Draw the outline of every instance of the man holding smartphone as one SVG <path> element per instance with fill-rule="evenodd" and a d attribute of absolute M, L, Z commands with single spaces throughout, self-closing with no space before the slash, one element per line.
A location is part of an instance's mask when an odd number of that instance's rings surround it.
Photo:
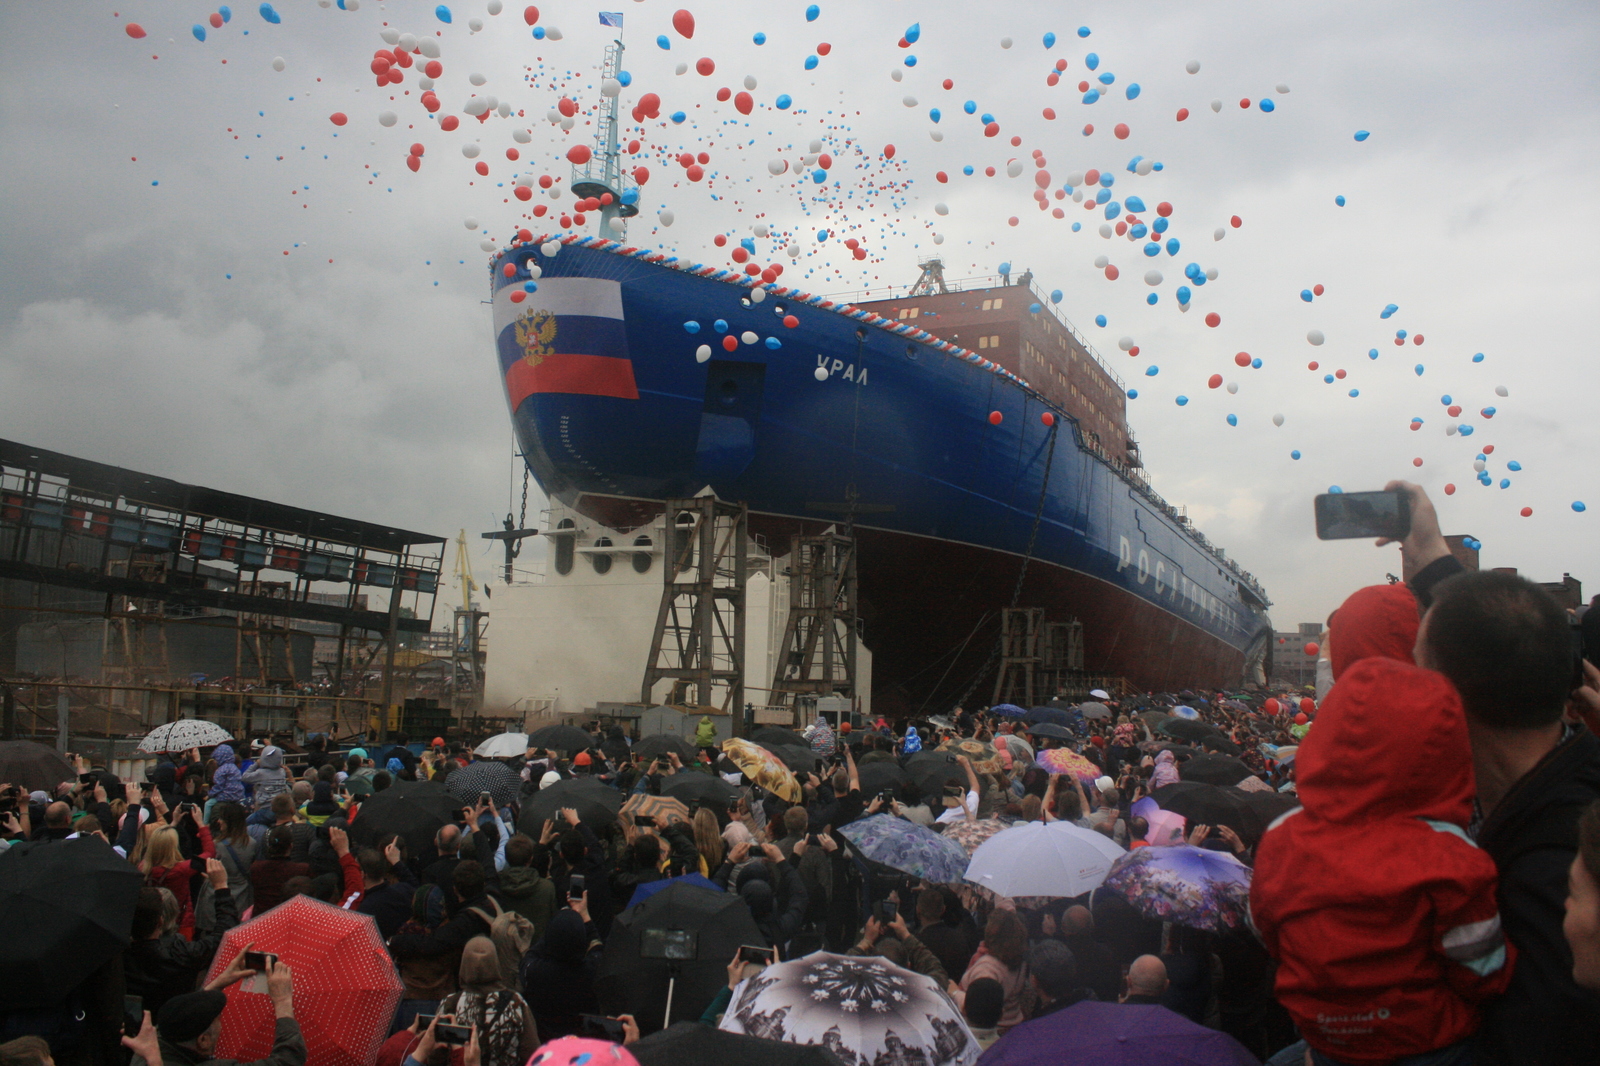
<path fill-rule="evenodd" d="M 222 1030 L 221 1016 L 228 1000 L 223 990 L 234 981 L 255 976 L 255 971 L 243 967 L 244 957 L 253 945 L 246 945 L 229 966 L 202 990 L 174 997 L 161 1007 L 152 1026 L 150 1012 L 144 1013 L 144 1022 L 137 1037 L 124 1037 L 122 1043 L 134 1052 L 131 1066 L 199 1066 L 226 1061 L 215 1058 Z M 294 1017 L 292 974 L 287 964 L 268 962 L 267 991 L 275 1016 L 275 1035 L 272 1050 L 265 1058 L 244 1066 L 305 1066 L 307 1051 L 304 1038 Z"/>

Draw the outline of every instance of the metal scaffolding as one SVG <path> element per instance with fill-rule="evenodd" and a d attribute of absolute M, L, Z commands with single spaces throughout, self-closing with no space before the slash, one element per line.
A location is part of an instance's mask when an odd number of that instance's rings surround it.
<path fill-rule="evenodd" d="M 855 538 L 830 529 L 819 536 L 793 536 L 787 571 L 791 581 L 789 611 L 775 666 L 770 701 L 776 706 L 792 705 L 796 697 L 837 695 L 853 699 L 856 694 L 857 637 L 857 562 Z"/>
<path fill-rule="evenodd" d="M 709 492 L 693 499 L 667 501 L 664 525 L 663 591 L 641 689 L 641 701 L 650 706 L 661 702 L 685 704 L 691 689 L 699 706 L 713 706 L 713 687 L 723 688 L 722 713 L 737 714 L 744 705 L 745 622 L 748 534 L 748 509 L 744 503 L 725 503 Z M 653 695 L 658 682 L 672 680 L 672 692 L 663 700 Z"/>

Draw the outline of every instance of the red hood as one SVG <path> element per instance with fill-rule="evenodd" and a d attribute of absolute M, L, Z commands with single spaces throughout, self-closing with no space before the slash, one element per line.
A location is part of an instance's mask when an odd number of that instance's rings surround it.
<path fill-rule="evenodd" d="M 1413 650 L 1420 623 L 1417 602 L 1410 588 L 1402 582 L 1362 588 L 1350 595 L 1334 614 L 1330 622 L 1328 639 L 1333 677 L 1337 680 L 1355 661 L 1376 656 L 1413 664 Z"/>
<path fill-rule="evenodd" d="M 1377 657 L 1356 661 L 1331 689 L 1297 754 L 1297 792 L 1307 812 L 1320 820 L 1341 824 L 1377 818 L 1420 817 L 1466 825 L 1470 819 L 1475 784 L 1464 712 L 1454 687 L 1442 675 L 1387 658 Z"/>

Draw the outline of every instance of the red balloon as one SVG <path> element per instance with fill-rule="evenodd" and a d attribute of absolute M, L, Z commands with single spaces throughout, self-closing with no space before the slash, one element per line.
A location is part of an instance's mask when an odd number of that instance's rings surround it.
<path fill-rule="evenodd" d="M 381 57 L 377 57 L 372 60 L 370 64 L 370 69 L 373 74 L 381 76 L 388 74 L 392 65 L 389 60 Z"/>
<path fill-rule="evenodd" d="M 1315 296 L 1320 296 L 1324 294 L 1325 290 L 1323 285 L 1319 283 L 1313 287 L 1313 292 Z"/>
<path fill-rule="evenodd" d="M 1420 334 L 1415 334 L 1412 339 L 1414 345 L 1421 345 L 1424 341 L 1424 337 Z"/>
<path fill-rule="evenodd" d="M 1241 98 L 1239 102 L 1240 109 L 1248 109 L 1251 104 L 1251 100 L 1248 98 Z"/>
<path fill-rule="evenodd" d="M 1119 276 L 1120 272 L 1115 264 L 1108 264 L 1104 270 L 1104 275 L 1107 280 L 1115 281 Z"/>
<path fill-rule="evenodd" d="M 210 25 L 214 28 L 220 28 L 225 23 L 220 13 L 214 13 L 209 16 Z"/>
<path fill-rule="evenodd" d="M 831 51 L 831 44 L 824 42 L 818 44 L 816 47 L 816 53 L 820 56 L 827 56 Z"/>
<path fill-rule="evenodd" d="M 542 189 L 548 189 L 552 187 L 553 183 L 553 179 L 549 174 L 539 176 L 538 183 Z"/>
<path fill-rule="evenodd" d="M 522 228 L 517 231 L 517 239 L 525 243 L 531 242 L 533 236 L 530 230 Z"/>
<path fill-rule="evenodd" d="M 337 126 L 343 126 L 347 124 L 348 120 L 347 116 L 341 112 L 334 112 L 330 117 L 330 121 Z"/>
<path fill-rule="evenodd" d="M 1315 642 L 1308 642 L 1304 647 L 1304 653 L 1308 656 L 1318 656 L 1321 647 Z"/>
<path fill-rule="evenodd" d="M 713 60 L 708 57 L 703 57 L 696 62 L 696 69 L 699 74 L 703 76 L 710 76 L 715 70 L 715 65 Z"/>
<path fill-rule="evenodd" d="M 753 99 L 749 93 L 741 91 L 734 96 L 734 107 L 742 114 L 749 115 L 753 108 Z"/>
<path fill-rule="evenodd" d="M 830 170 L 833 159 L 828 153 L 821 153 L 818 157 L 818 166 L 824 170 Z"/>
<path fill-rule="evenodd" d="M 397 48 L 395 51 L 395 64 L 401 67 L 409 69 L 415 63 L 411 54 L 402 49 Z"/>
<path fill-rule="evenodd" d="M 557 108 L 560 114 L 565 117 L 574 117 L 577 111 L 577 106 L 574 101 L 569 98 L 563 97 L 558 102 Z"/>
<path fill-rule="evenodd" d="M 431 92 L 426 92 L 421 96 L 420 100 L 424 107 L 430 114 L 439 110 L 441 105 L 437 95 Z"/>
<path fill-rule="evenodd" d="M 131 22 L 125 25 L 125 31 L 130 38 L 139 39 L 146 37 L 146 32 L 140 24 Z"/>
<path fill-rule="evenodd" d="M 1058 73 L 1052 72 L 1047 76 L 1047 85 L 1054 86 L 1059 83 L 1060 77 Z"/>
<path fill-rule="evenodd" d="M 1447 408 L 1447 412 L 1450 417 L 1456 417 L 1461 414 L 1462 408 L 1460 405 L 1452 405 Z"/>
<path fill-rule="evenodd" d="M 1099 183 L 1100 172 L 1096 169 L 1091 169 L 1085 173 L 1084 182 L 1085 186 L 1093 186 Z"/>
<path fill-rule="evenodd" d="M 1311 697 L 1303 697 L 1300 701 L 1300 707 L 1301 711 L 1309 715 L 1316 711 L 1316 703 Z"/>
<path fill-rule="evenodd" d="M 1215 327 L 1219 325 L 1221 320 L 1220 315 L 1215 312 L 1209 312 L 1205 318 L 1205 322 L 1208 327 Z"/>
<path fill-rule="evenodd" d="M 533 194 L 531 188 L 519 185 L 514 188 L 514 196 L 521 201 L 526 201 L 530 200 Z"/>
<path fill-rule="evenodd" d="M 1319 363 L 1313 360 L 1308 363 L 1308 370 L 1315 371 L 1319 368 Z"/>
<path fill-rule="evenodd" d="M 741 264 L 746 262 L 749 257 L 748 251 L 741 246 L 735 248 L 731 254 L 734 261 Z"/>
<path fill-rule="evenodd" d="M 997 410 L 991 412 L 988 417 L 989 422 L 993 425 L 1000 425 L 1003 421 L 1003 413 Z"/>
<path fill-rule="evenodd" d="M 649 176 L 649 171 L 647 167 L 641 165 L 633 169 L 633 177 L 636 184 L 641 185 L 647 183 Z"/>
<path fill-rule="evenodd" d="M 413 143 L 410 148 L 410 155 L 420 156 L 425 155 L 425 146 L 419 142 L 420 143 Z"/>
<path fill-rule="evenodd" d="M 948 183 L 948 177 L 946 172 L 940 171 L 935 174 L 936 181 L 940 183 Z"/>
<path fill-rule="evenodd" d="M 1189 116 L 1189 110 L 1186 108 L 1180 108 L 1176 114 L 1176 121 L 1181 122 L 1186 120 Z"/>
<path fill-rule="evenodd" d="M 1294 721 L 1296 725 L 1305 725 L 1309 720 L 1308 714 L 1304 712 L 1301 712 L 1296 714 Z"/>
<path fill-rule="evenodd" d="M 476 163 L 474 169 L 481 176 L 487 176 L 489 172 L 489 168 L 486 162 L 481 160 Z"/>
<path fill-rule="evenodd" d="M 438 60 L 429 60 L 424 66 L 423 71 L 426 76 L 433 79 L 437 79 L 442 75 L 443 69 L 442 63 Z"/>
<path fill-rule="evenodd" d="M 505 277 L 514 277 L 517 271 L 517 267 L 515 263 L 508 262 L 503 265 L 502 272 Z"/>
<path fill-rule="evenodd" d="M 1167 202 L 1163 202 L 1157 205 L 1156 211 L 1159 217 L 1169 217 L 1173 209 L 1171 204 Z"/>
<path fill-rule="evenodd" d="M 1250 367 L 1252 360 L 1248 353 L 1241 352 L 1236 354 L 1234 360 L 1236 364 L 1241 367 Z"/>
<path fill-rule="evenodd" d="M 687 152 L 683 152 L 678 157 L 678 162 L 680 166 L 686 168 L 694 164 L 695 160 L 693 153 Z"/>
<path fill-rule="evenodd" d="M 716 95 L 717 102 L 725 102 L 731 98 L 732 93 L 730 89 L 724 86 L 718 89 Z"/>
<path fill-rule="evenodd" d="M 1130 133 L 1130 129 L 1126 123 L 1118 123 L 1114 128 L 1113 132 L 1117 139 L 1126 139 Z"/>
<path fill-rule="evenodd" d="M 1444 491 L 1446 495 L 1453 495 L 1456 490 L 1456 486 L 1453 484 L 1445 484 Z"/>
<path fill-rule="evenodd" d="M 993 137 L 998 135 L 999 131 L 999 124 L 996 122 L 989 122 L 984 128 L 984 133 L 986 137 Z"/>
<path fill-rule="evenodd" d="M 1230 223 L 1231 227 L 1236 229 L 1242 227 L 1242 220 L 1239 216 L 1235 215 L 1230 218 Z"/>
<path fill-rule="evenodd" d="M 890 159 L 894 157 L 896 150 L 895 146 L 892 144 L 887 144 L 883 150 L 885 158 Z"/>
<path fill-rule="evenodd" d="M 1335 371 L 1335 375 L 1336 379 L 1343 380 L 1346 376 L 1346 370 L 1340 369 Z"/>
<path fill-rule="evenodd" d="M 1423 464 L 1423 458 L 1417 457 L 1412 460 L 1414 467 L 1421 467 Z"/>
<path fill-rule="evenodd" d="M 458 116 L 454 115 L 446 115 L 440 121 L 440 128 L 444 131 L 448 132 L 453 131 L 459 127 L 460 122 Z"/>
<path fill-rule="evenodd" d="M 1140 352 L 1140 348 L 1137 344 L 1130 348 L 1128 353 L 1130 357 L 1137 357 Z"/>
<path fill-rule="evenodd" d="M 1268 698 L 1263 704 L 1263 711 L 1270 716 L 1276 716 L 1279 712 L 1281 706 L 1276 698 Z"/>
<path fill-rule="evenodd" d="M 523 16 L 526 24 L 532 26 L 536 24 L 540 16 L 538 8 L 530 5 L 524 9 Z"/>
<path fill-rule="evenodd" d="M 570 148 L 566 154 L 566 158 L 575 165 L 583 165 L 589 162 L 592 156 L 591 150 L 587 145 L 577 144 Z"/>
<path fill-rule="evenodd" d="M 1053 108 L 1047 107 L 1043 109 L 1043 116 L 1046 120 L 1053 121 L 1056 117 L 1056 113 Z"/>
<path fill-rule="evenodd" d="M 685 9 L 680 9 L 673 14 L 672 23 L 675 30 L 682 36 L 686 38 L 692 38 L 695 30 L 695 22 L 693 14 Z"/>
<path fill-rule="evenodd" d="M 1223 382 L 1223 378 L 1221 374 L 1212 374 L 1208 380 L 1208 388 L 1213 389 L 1219 388 Z"/>
<path fill-rule="evenodd" d="M 515 161 L 519 160 L 519 151 L 515 148 L 508 148 L 505 153 L 508 160 Z"/>
<path fill-rule="evenodd" d="M 721 344 L 724 349 L 729 352 L 735 351 L 738 345 L 738 341 L 736 337 L 730 334 L 723 337 Z"/>
<path fill-rule="evenodd" d="M 782 321 L 786 328 L 795 328 L 798 326 L 799 322 L 798 318 L 791 314 L 784 317 Z"/>
<path fill-rule="evenodd" d="M 652 92 L 644 94 L 639 100 L 639 108 L 644 115 L 651 118 L 658 117 L 661 100 L 659 95 Z"/>
<path fill-rule="evenodd" d="M 1481 449 L 1485 455 L 1493 454 L 1495 447 L 1492 445 L 1484 445 Z"/>
<path fill-rule="evenodd" d="M 687 168 L 686 175 L 691 182 L 699 182 L 704 176 L 704 170 L 700 165 L 696 164 Z"/>
<path fill-rule="evenodd" d="M 1052 412 L 1046 411 L 1041 414 L 1041 423 L 1048 428 L 1054 427 L 1056 419 Z"/>
<path fill-rule="evenodd" d="M 526 299 L 527 295 L 526 291 L 522 289 L 515 289 L 510 294 L 508 298 L 512 303 L 521 303 Z"/>
<path fill-rule="evenodd" d="M 867 256 L 867 251 L 863 248 L 858 248 L 853 251 L 853 257 L 857 260 L 864 260 Z"/>
<path fill-rule="evenodd" d="M 420 169 L 421 158 L 416 155 L 411 155 L 407 157 L 406 164 L 411 171 L 416 172 Z"/>

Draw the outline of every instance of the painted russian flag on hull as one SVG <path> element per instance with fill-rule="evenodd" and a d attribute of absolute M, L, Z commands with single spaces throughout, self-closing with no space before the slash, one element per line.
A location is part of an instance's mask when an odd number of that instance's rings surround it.
<path fill-rule="evenodd" d="M 537 289 L 518 304 L 510 298 L 525 291 L 519 284 L 502 287 L 495 295 L 494 310 L 498 349 L 510 410 L 515 411 L 528 396 L 538 393 L 561 393 L 639 399 L 628 348 L 620 288 L 618 281 L 594 278 L 553 278 L 536 281 Z"/>

